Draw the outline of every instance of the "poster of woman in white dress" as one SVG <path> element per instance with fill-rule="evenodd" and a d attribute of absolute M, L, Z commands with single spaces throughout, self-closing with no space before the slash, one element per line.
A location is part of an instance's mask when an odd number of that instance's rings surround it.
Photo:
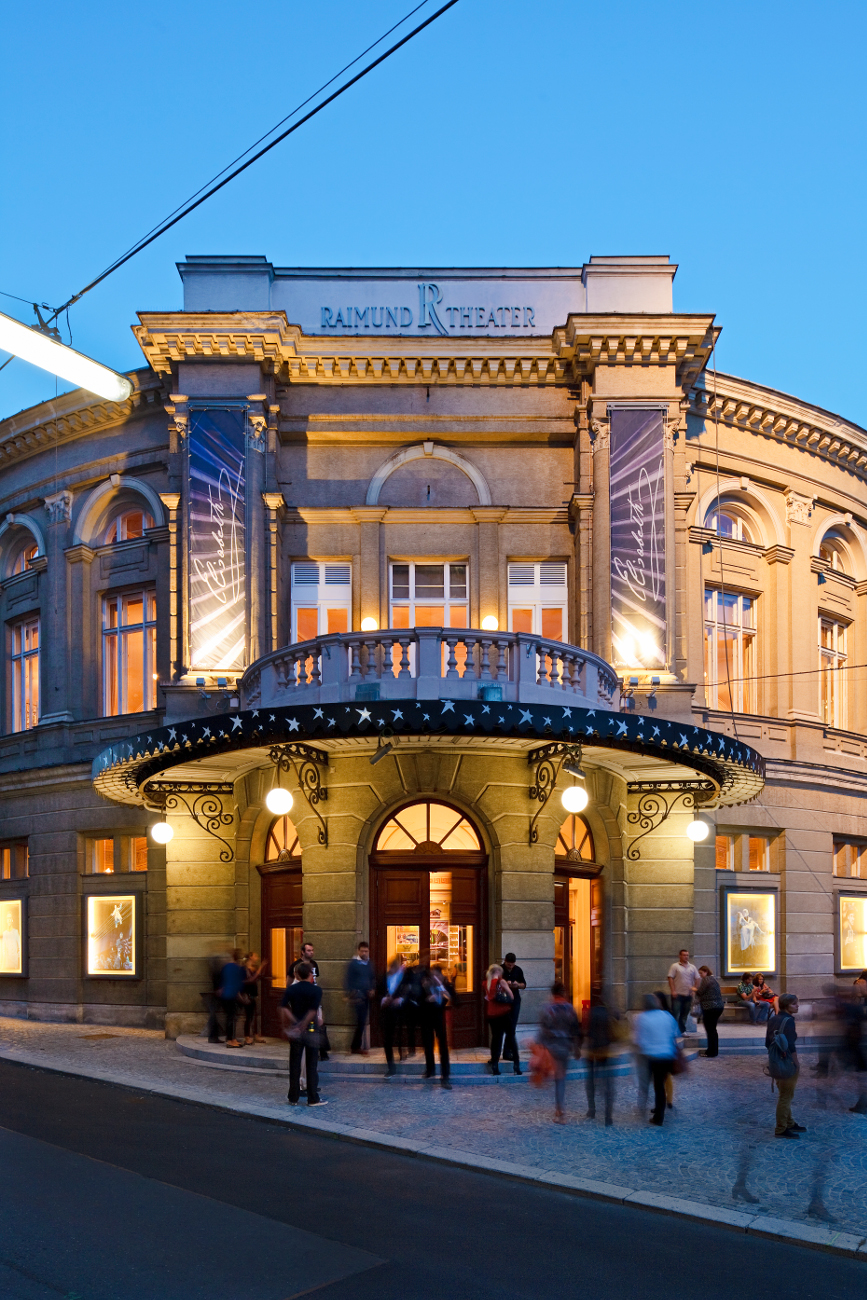
<path fill-rule="evenodd" d="M 0 974 L 23 974 L 23 965 L 22 902 L 18 900 L 3 900 L 0 904 Z"/>
<path fill-rule="evenodd" d="M 841 895 L 839 899 L 840 919 L 840 970 L 845 971 L 860 971 L 867 966 L 867 897 Z"/>
<path fill-rule="evenodd" d="M 731 974 L 760 971 L 773 972 L 776 967 L 776 895 L 772 893 L 728 893 L 726 897 L 727 945 L 727 968 Z"/>
<path fill-rule="evenodd" d="M 88 974 L 108 974 L 126 976 L 135 976 L 135 896 L 92 896 L 87 900 L 88 912 Z"/>

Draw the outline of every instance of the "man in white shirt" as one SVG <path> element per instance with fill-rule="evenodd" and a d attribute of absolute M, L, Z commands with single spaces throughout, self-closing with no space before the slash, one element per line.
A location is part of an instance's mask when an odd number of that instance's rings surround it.
<path fill-rule="evenodd" d="M 690 962 L 688 949 L 681 949 L 677 963 L 672 964 L 668 973 L 668 982 L 672 999 L 672 1012 L 676 1020 L 681 1034 L 685 1033 L 687 1018 L 692 1007 L 693 995 L 699 983 L 698 971 Z"/>

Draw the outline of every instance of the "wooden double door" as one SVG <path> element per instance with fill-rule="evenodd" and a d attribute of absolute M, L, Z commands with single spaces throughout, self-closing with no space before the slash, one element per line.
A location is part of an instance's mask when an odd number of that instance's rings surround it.
<path fill-rule="evenodd" d="M 371 857 L 372 958 L 378 972 L 384 971 L 392 957 L 398 953 L 408 965 L 440 965 L 456 988 L 457 1004 L 450 1014 L 450 1039 L 455 1048 L 474 1047 L 484 1042 L 482 987 L 487 960 L 486 863 L 485 854 L 466 855 L 473 860 L 461 862 L 459 854 L 424 855 L 408 854 L 402 863 L 393 860 L 404 855 L 380 853 Z M 375 1015 L 372 1026 L 373 1042 L 378 1041 L 378 1028 Z"/>
<path fill-rule="evenodd" d="M 564 983 L 579 1015 L 588 1008 L 592 994 L 599 991 L 602 985 L 602 882 L 599 875 L 600 868 L 576 869 L 559 865 L 555 866 L 554 889 L 554 957 L 555 979 Z"/>

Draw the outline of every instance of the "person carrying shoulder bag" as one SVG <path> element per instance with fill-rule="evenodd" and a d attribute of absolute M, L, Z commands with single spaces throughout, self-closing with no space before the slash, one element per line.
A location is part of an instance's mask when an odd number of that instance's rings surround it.
<path fill-rule="evenodd" d="M 792 1102 L 798 1081 L 799 1065 L 796 1044 L 798 1037 L 793 1017 L 799 1010 L 798 998 L 792 994 L 783 994 L 779 999 L 779 1012 L 770 1018 L 766 1035 L 766 1046 L 768 1053 L 768 1064 L 766 1070 L 778 1090 L 775 1137 L 790 1139 L 797 1139 L 806 1128 L 795 1122 L 792 1116 Z"/>
<path fill-rule="evenodd" d="M 491 1053 L 489 1065 L 492 1075 L 500 1075 L 499 1063 L 504 1037 L 509 1028 L 513 1001 L 513 994 L 508 984 L 503 977 L 503 967 L 493 964 L 487 971 L 484 983 L 485 1011 L 491 1033 Z M 517 1061 L 517 1052 L 515 1048 L 515 1063 L 516 1073 L 520 1072 Z"/>

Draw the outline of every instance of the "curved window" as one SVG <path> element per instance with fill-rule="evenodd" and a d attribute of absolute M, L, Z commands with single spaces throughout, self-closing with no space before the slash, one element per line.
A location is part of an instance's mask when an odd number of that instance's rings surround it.
<path fill-rule="evenodd" d="M 24 572 L 31 567 L 32 563 L 38 556 L 38 547 L 36 543 L 28 543 L 19 549 L 14 555 L 10 571 L 13 576 Z"/>
<path fill-rule="evenodd" d="M 452 851 L 480 851 L 482 847 L 476 832 L 464 816 L 454 808 L 438 802 L 426 801 L 410 805 L 400 810 L 386 822 L 379 834 L 375 847 L 377 851 L 413 852 L 422 854 L 441 853 Z"/>
<path fill-rule="evenodd" d="M 555 850 L 556 857 L 565 859 L 570 862 L 595 861 L 595 852 L 592 834 L 585 820 L 580 815 L 574 814 L 565 820 L 560 829 Z"/>
<path fill-rule="evenodd" d="M 155 526 L 152 516 L 144 510 L 138 509 L 132 509 L 119 514 L 110 524 L 105 535 L 105 543 L 109 544 L 120 541 L 137 539 L 143 537 L 144 531 Z"/>
<path fill-rule="evenodd" d="M 844 542 L 833 528 L 826 533 L 819 547 L 819 558 L 827 562 L 832 572 L 849 573 L 849 568 Z"/>
<path fill-rule="evenodd" d="M 738 512 L 726 504 L 722 508 L 712 507 L 705 519 L 705 527 L 714 531 L 721 537 L 737 541 L 752 542 L 753 538 L 750 530 Z"/>
<path fill-rule="evenodd" d="M 265 862 L 281 862 L 300 861 L 301 855 L 301 848 L 297 832 L 293 822 L 287 815 L 274 819 L 266 837 Z"/>

